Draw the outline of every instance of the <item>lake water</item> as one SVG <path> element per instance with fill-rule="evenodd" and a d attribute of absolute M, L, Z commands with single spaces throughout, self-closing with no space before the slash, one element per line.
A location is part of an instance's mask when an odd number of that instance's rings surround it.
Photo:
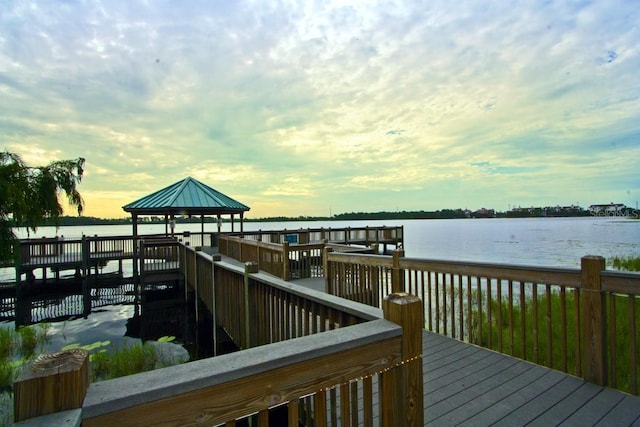
<path fill-rule="evenodd" d="M 405 234 L 405 255 L 409 257 L 544 266 L 575 267 L 580 266 L 580 258 L 585 255 L 600 255 L 606 258 L 617 256 L 640 256 L 640 219 L 582 217 L 578 218 L 466 219 L 432 220 L 290 222 L 275 222 L 263 223 L 249 222 L 244 224 L 245 231 L 311 228 L 331 228 L 377 226 L 383 225 L 394 226 L 403 225 Z M 57 230 L 51 227 L 41 227 L 35 235 L 50 237 L 63 235 L 69 238 L 80 237 L 84 234 L 101 236 L 130 235 L 133 231 L 131 225 L 107 225 L 105 226 L 63 227 Z M 140 224 L 139 234 L 164 233 L 165 228 L 163 224 Z M 176 224 L 176 233 L 201 231 L 201 224 Z M 216 224 L 205 224 L 205 232 L 216 232 Z M 231 231 L 231 225 L 223 222 L 222 231 Z M 27 237 L 22 229 L 19 236 Z M 235 230 L 239 231 L 239 224 L 235 223 Z"/>
<path fill-rule="evenodd" d="M 404 225 L 405 256 L 432 259 L 513 264 L 534 266 L 579 267 L 581 257 L 585 255 L 600 255 L 606 258 L 640 256 L 640 221 L 617 218 L 526 218 L 522 219 L 480 219 L 308 222 L 244 223 L 244 231 L 320 228 L 360 227 L 384 225 L 393 226 Z M 55 351 L 68 344 L 76 342 L 87 344 L 101 340 L 108 340 L 117 345 L 132 339 L 125 337 L 127 326 L 134 314 L 134 305 L 115 305 L 97 309 L 85 319 L 68 320 L 51 324 L 53 340 L 47 351 Z M 67 227 L 57 229 L 46 227 L 40 228 L 35 236 L 53 237 L 63 235 L 67 238 L 80 237 L 84 234 L 102 236 L 131 235 L 131 225 L 105 226 Z M 139 234 L 164 233 L 164 224 L 143 224 L 139 226 Z M 201 224 L 176 224 L 176 233 L 201 230 Z M 0 281 L 15 278 L 12 269 L 4 269 Z M 205 232 L 216 231 L 216 224 L 205 224 Z M 230 223 L 223 223 L 223 231 L 230 231 Z M 27 237 L 23 230 L 19 236 Z M 4 327 L 11 327 L 11 323 L 5 323 Z M 239 223 L 234 230 L 239 231 Z"/>

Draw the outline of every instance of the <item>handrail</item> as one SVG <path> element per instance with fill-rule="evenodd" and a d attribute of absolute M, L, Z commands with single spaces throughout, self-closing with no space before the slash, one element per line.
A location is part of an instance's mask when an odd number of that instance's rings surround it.
<path fill-rule="evenodd" d="M 384 319 L 323 333 L 322 338 L 310 336 L 254 348 L 231 354 L 93 384 L 89 389 L 83 405 L 83 425 L 149 425 L 159 423 L 172 423 L 182 425 L 195 425 L 205 421 L 210 426 L 246 416 L 334 386 L 348 380 L 371 376 L 401 363 L 401 328 Z M 330 371 L 324 368 L 331 365 Z"/>

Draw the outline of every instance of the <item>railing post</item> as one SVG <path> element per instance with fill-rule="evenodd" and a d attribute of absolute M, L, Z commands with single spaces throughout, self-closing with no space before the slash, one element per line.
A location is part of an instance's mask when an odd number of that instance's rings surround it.
<path fill-rule="evenodd" d="M 323 251 L 323 274 L 325 281 L 325 292 L 329 294 L 335 295 L 333 292 L 334 290 L 332 285 L 335 278 L 332 276 L 328 258 L 331 251 L 332 253 L 334 249 L 324 246 Z M 326 240 L 324 244 L 326 245 Z"/>
<path fill-rule="evenodd" d="M 194 278 L 195 284 L 194 282 L 195 296 L 194 301 L 195 319 L 197 325 L 199 321 L 199 293 L 200 280 L 198 266 L 198 252 L 202 250 L 202 247 L 195 246 L 194 251 Z"/>
<path fill-rule="evenodd" d="M 87 237 L 88 236 L 83 235 L 81 244 L 82 248 L 82 255 L 81 253 L 82 261 L 81 271 L 83 302 L 83 314 L 85 318 L 91 313 L 91 290 L 89 277 L 91 273 L 90 259 L 91 257 L 90 242 Z"/>
<path fill-rule="evenodd" d="M 286 281 L 290 280 L 289 279 L 290 272 L 289 263 L 289 243 L 285 241 L 282 244 L 282 261 L 283 265 L 282 274 L 282 279 Z"/>
<path fill-rule="evenodd" d="M 250 278 L 250 274 L 259 272 L 258 264 L 254 262 L 246 262 L 244 265 L 244 309 L 245 337 L 243 349 L 251 348 L 250 332 L 251 322 L 250 323 L 251 316 L 249 290 Z"/>
<path fill-rule="evenodd" d="M 404 271 L 400 267 L 400 258 L 404 257 L 405 253 L 403 249 L 394 249 L 392 256 L 393 263 L 392 266 L 392 292 L 394 293 L 405 292 L 404 279 Z"/>
<path fill-rule="evenodd" d="M 218 343 L 217 342 L 217 316 L 216 293 L 216 262 L 221 260 L 221 254 L 214 254 L 211 258 L 211 277 L 212 281 L 211 285 L 212 289 L 212 299 L 211 303 L 212 311 L 211 313 L 212 317 L 212 321 L 214 356 L 217 356 Z"/>
<path fill-rule="evenodd" d="M 84 399 L 90 382 L 89 371 L 89 358 L 88 351 L 80 349 L 74 349 L 40 357 L 29 365 L 14 384 L 14 421 L 18 422 L 27 419 L 78 408 L 81 408 Z"/>
<path fill-rule="evenodd" d="M 605 268 L 605 261 L 603 257 L 587 255 L 581 259 L 581 315 L 582 355 L 583 376 L 585 380 L 600 385 L 606 385 L 607 379 L 606 328 L 606 310 L 605 295 L 601 289 L 601 273 Z"/>
<path fill-rule="evenodd" d="M 382 306 L 385 319 L 400 325 L 403 329 L 402 340 L 402 364 L 388 371 L 384 372 L 381 376 L 380 397 L 382 426 L 424 426 L 422 345 L 423 313 L 421 300 L 417 296 L 406 293 L 393 293 L 384 298 Z"/>

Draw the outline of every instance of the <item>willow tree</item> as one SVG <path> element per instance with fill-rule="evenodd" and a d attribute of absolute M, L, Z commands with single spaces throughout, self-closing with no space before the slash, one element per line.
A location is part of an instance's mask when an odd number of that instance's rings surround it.
<path fill-rule="evenodd" d="M 77 208 L 78 215 L 82 214 L 84 201 L 76 188 L 83 176 L 85 159 L 54 161 L 45 166 L 32 167 L 25 164 L 19 155 L 5 151 L 0 153 L 0 260 L 9 260 L 12 256 L 12 249 L 17 238 L 13 231 L 13 227 L 24 227 L 30 232 L 35 232 L 38 226 L 45 220 L 53 219 L 57 226 L 63 211 L 59 196 L 64 192 L 70 205 Z"/>

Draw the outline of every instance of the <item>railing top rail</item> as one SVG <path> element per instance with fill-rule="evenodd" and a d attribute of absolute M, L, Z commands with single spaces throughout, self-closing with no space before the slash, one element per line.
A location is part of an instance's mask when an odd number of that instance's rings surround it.
<path fill-rule="evenodd" d="M 83 237 L 70 237 L 57 236 L 53 237 L 39 237 L 19 239 L 20 243 L 29 244 L 37 243 L 60 242 L 81 241 Z M 134 235 L 120 235 L 108 236 L 88 235 L 83 236 L 88 240 L 123 240 L 134 239 Z M 143 234 L 135 236 L 135 239 L 143 239 L 153 237 L 168 237 L 163 233 L 156 233 L 152 234 Z"/>
<path fill-rule="evenodd" d="M 608 292 L 612 292 L 623 293 L 633 295 L 640 295 L 640 273 L 613 271 L 605 271 L 601 273 L 602 289 Z"/>
<path fill-rule="evenodd" d="M 383 314 L 381 309 L 357 302 L 344 299 L 324 292 L 318 291 L 301 286 L 277 278 L 267 273 L 258 272 L 249 275 L 254 279 L 273 287 L 326 306 L 358 317 L 364 320 L 369 321 L 382 318 Z"/>
<path fill-rule="evenodd" d="M 432 260 L 427 259 L 407 258 L 400 258 L 399 267 L 405 269 L 413 269 L 473 276 L 500 278 L 500 279 L 539 283 L 559 284 L 577 287 L 581 287 L 581 269 L 576 269 L 504 264 L 458 261 Z"/>
<path fill-rule="evenodd" d="M 328 260 L 330 261 L 346 263 L 359 263 L 367 265 L 387 267 L 392 267 L 393 260 L 391 256 L 386 255 L 368 254 L 357 254 L 345 252 L 338 252 L 334 251 L 328 253 Z"/>
<path fill-rule="evenodd" d="M 221 240 L 228 240 L 234 242 L 238 242 L 243 244 L 257 246 L 274 249 L 281 250 L 283 244 L 277 243 L 265 242 L 254 240 L 244 239 L 240 236 L 221 235 L 219 238 Z"/>
<path fill-rule="evenodd" d="M 380 225 L 378 226 L 360 226 L 346 227 L 342 226 L 334 227 L 302 227 L 296 228 L 274 229 L 263 229 L 240 232 L 232 232 L 236 234 L 265 233 L 279 233 L 286 232 L 305 231 L 303 232 L 312 231 L 312 232 L 319 231 L 326 231 L 330 230 L 334 231 L 341 230 L 360 230 L 358 229 L 367 230 L 379 230 L 400 229 L 404 226 L 386 225 Z"/>
<path fill-rule="evenodd" d="M 83 419 L 89 419 L 171 398 L 181 399 L 180 395 L 218 386 L 224 385 L 225 394 L 238 396 L 239 391 L 248 392 L 247 383 L 240 380 L 251 378 L 252 389 L 261 397 L 255 400 L 234 402 L 235 407 L 222 406 L 218 412 L 232 420 L 233 414 L 240 416 L 301 396 L 352 377 L 376 373 L 400 363 L 402 327 L 381 319 L 376 321 L 345 327 L 317 334 L 257 347 L 226 355 L 196 361 L 171 367 L 95 383 L 91 385 L 83 404 Z M 318 371 L 311 366 L 323 365 L 314 361 L 323 358 L 331 358 L 333 377 L 323 371 L 324 381 L 318 381 Z M 263 380 L 266 375 L 273 381 L 275 377 L 285 384 L 275 388 L 273 396 L 264 395 L 265 389 L 271 386 Z M 305 366 L 306 369 L 291 370 L 292 365 Z M 200 403 L 209 409 L 211 401 Z M 286 375 L 277 372 L 281 369 L 288 369 Z M 309 377 L 310 381 L 300 381 L 302 376 Z M 228 421 L 217 418 L 212 423 Z M 154 417 L 146 411 L 144 416 Z M 344 367 L 339 361 L 344 359 Z M 237 413 L 238 409 L 246 413 Z"/>
<path fill-rule="evenodd" d="M 51 244 L 58 243 L 56 244 L 75 243 L 82 242 L 81 238 L 61 238 L 57 237 L 49 238 L 43 237 L 45 238 L 37 238 L 21 239 L 19 240 L 20 244 L 25 246 L 43 244 Z"/>

